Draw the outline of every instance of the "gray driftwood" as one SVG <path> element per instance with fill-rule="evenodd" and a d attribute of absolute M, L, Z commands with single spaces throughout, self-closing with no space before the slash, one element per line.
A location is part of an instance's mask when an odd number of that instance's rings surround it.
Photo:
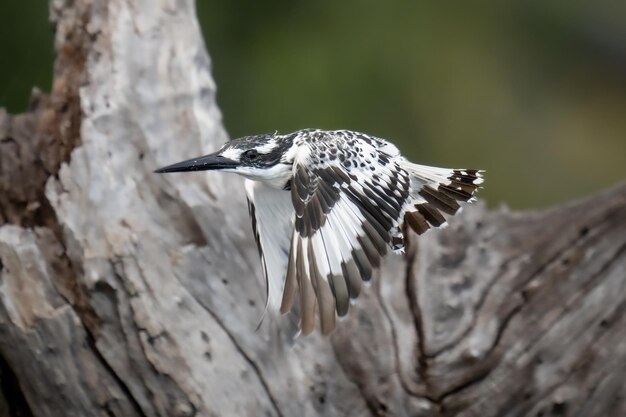
<path fill-rule="evenodd" d="M 263 309 L 264 292 L 240 180 L 226 175 L 153 175 L 155 167 L 213 150 L 227 139 L 215 101 L 215 86 L 191 0 L 138 1 L 53 0 L 50 7 L 56 30 L 57 60 L 51 94 L 33 93 L 32 112 L 14 117 L 0 111 L 0 416 L 470 416 L 626 416 L 626 185 L 585 200 L 541 212 L 488 211 L 480 204 L 468 209 L 445 230 L 432 232 L 413 242 L 405 257 L 389 257 L 382 273 L 330 339 L 315 335 L 289 343 L 290 317 L 269 317 L 254 331 Z"/>

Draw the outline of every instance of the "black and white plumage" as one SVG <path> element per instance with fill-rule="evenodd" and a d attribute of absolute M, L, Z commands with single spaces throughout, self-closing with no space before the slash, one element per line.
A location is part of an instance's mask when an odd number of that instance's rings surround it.
<path fill-rule="evenodd" d="M 446 217 L 458 212 L 463 202 L 472 201 L 474 193 L 483 181 L 481 171 L 470 169 L 446 169 L 414 164 L 405 159 L 394 145 L 382 139 L 349 130 L 328 131 L 308 129 L 284 135 L 272 134 L 245 137 L 230 141 L 215 153 L 181 162 L 161 169 L 156 172 L 215 170 L 238 173 L 246 178 L 245 185 L 253 227 L 262 261 L 267 287 L 267 300 L 271 309 L 274 305 L 284 314 L 299 304 L 301 331 L 308 335 L 315 327 L 315 314 L 319 313 L 321 330 L 325 335 L 334 329 L 336 316 L 344 316 L 349 310 L 350 302 L 358 297 L 363 282 L 371 280 L 373 270 L 380 266 L 381 259 L 389 250 L 400 251 L 404 248 L 409 227 L 418 234 L 446 224 Z"/>

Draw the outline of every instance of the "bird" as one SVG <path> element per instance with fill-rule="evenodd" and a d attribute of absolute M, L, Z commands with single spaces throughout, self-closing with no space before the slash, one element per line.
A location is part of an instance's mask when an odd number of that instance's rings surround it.
<path fill-rule="evenodd" d="M 373 271 L 380 267 L 382 258 L 389 252 L 401 253 L 407 244 L 411 229 L 420 236 L 430 229 L 446 226 L 448 217 L 461 211 L 463 203 L 474 201 L 476 192 L 483 182 L 484 170 L 439 168 L 412 163 L 404 157 L 393 143 L 381 138 L 350 130 L 303 129 L 287 134 L 272 133 L 242 137 L 228 141 L 217 152 L 179 162 L 159 169 L 155 173 L 202 171 L 218 171 L 243 175 L 252 226 L 261 260 L 266 287 L 266 307 L 284 314 L 293 310 L 299 313 L 299 330 L 304 336 L 314 331 L 318 321 L 322 335 L 330 334 L 336 328 L 336 319 L 345 316 L 365 285 L 371 282 Z"/>

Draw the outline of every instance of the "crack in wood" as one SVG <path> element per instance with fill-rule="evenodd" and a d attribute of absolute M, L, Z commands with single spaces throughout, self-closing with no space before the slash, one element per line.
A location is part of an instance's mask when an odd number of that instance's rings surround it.
<path fill-rule="evenodd" d="M 433 402 L 432 398 L 430 398 L 425 390 L 421 390 L 419 386 L 415 387 L 408 381 L 401 363 L 399 343 L 397 332 L 395 325 L 388 307 L 379 290 L 377 293 L 377 297 L 383 312 L 390 326 L 394 352 L 394 361 L 396 370 L 402 389 L 409 395 L 426 401 Z"/>
<path fill-rule="evenodd" d="M 425 347 L 425 335 L 422 310 L 419 301 L 419 291 L 415 269 L 417 263 L 419 247 L 417 243 L 410 239 L 407 239 L 407 249 L 405 275 L 405 296 L 407 297 L 410 310 L 413 316 L 414 326 L 417 338 L 416 342 L 417 354 L 417 373 L 424 385 L 424 397 L 432 403 L 435 416 L 443 416 L 443 407 L 440 399 L 434 391 L 429 374 L 429 365 Z"/>
<path fill-rule="evenodd" d="M 494 275 L 492 279 L 481 293 L 479 298 L 472 311 L 471 321 L 462 333 L 442 346 L 438 349 L 430 353 L 425 352 L 428 359 L 434 359 L 444 353 L 453 349 L 462 341 L 467 338 L 474 329 L 481 311 L 486 300 L 491 292 L 493 287 L 500 281 L 499 277 L 501 277 L 509 267 L 510 263 L 519 258 L 519 254 L 514 254 L 503 261 L 499 268 L 499 273 Z M 598 227 L 606 224 L 606 218 L 600 217 L 590 226 L 584 226 L 568 244 L 563 246 L 550 258 L 536 268 L 534 272 L 514 289 L 511 294 L 519 293 L 524 287 L 546 268 L 561 256 L 564 252 L 577 243 L 586 238 L 587 240 L 591 238 L 590 230 L 596 230 L 596 235 L 601 231 Z"/>
<path fill-rule="evenodd" d="M 8 412 L 8 417 L 33 417 L 33 414 L 17 377 L 15 373 L 6 360 L 1 354 L 0 356 L 0 388 L 1 394 L 5 401 L 8 409 L 3 410 Z"/>
<path fill-rule="evenodd" d="M 165 380 L 177 389 L 177 394 L 182 398 L 177 398 L 173 404 L 170 400 L 169 406 L 173 409 L 182 404 L 191 408 L 184 415 L 190 417 L 196 416 L 197 410 L 197 405 L 189 398 L 188 394 L 179 384 L 172 375 L 158 368 L 151 358 L 151 354 L 147 349 L 141 335 L 145 335 L 146 341 L 154 348 L 155 342 L 161 338 L 168 338 L 169 334 L 166 330 L 162 330 L 155 334 L 148 328 L 142 326 L 138 323 L 137 319 L 139 315 L 136 308 L 130 300 L 140 297 L 138 293 L 131 293 L 129 284 L 128 275 L 124 263 L 124 259 L 119 256 L 115 256 L 110 262 L 112 267 L 113 275 L 121 291 L 126 295 L 127 299 L 124 300 L 128 308 L 131 313 L 131 317 L 124 317 L 119 308 L 116 308 L 117 318 L 121 330 L 127 339 L 130 337 L 136 337 L 136 341 L 141 353 L 145 359 L 145 363 L 151 368 L 154 373 L 161 381 Z M 126 260 L 134 262 L 138 272 L 139 277 L 144 285 L 146 292 L 150 297 L 155 298 L 154 290 L 149 286 L 149 281 L 145 276 L 144 272 L 134 257 L 126 257 Z M 163 393 L 159 392 L 155 393 L 146 383 L 143 388 L 153 397 Z M 132 331 L 127 331 L 123 321 L 127 318 Z M 164 392 L 171 391 L 165 387 Z M 130 352 L 133 349 L 128 346 Z M 175 411 L 172 415 L 178 415 Z M 121 304 L 116 302 L 117 307 Z M 116 288 L 112 289 L 117 293 Z"/>
<path fill-rule="evenodd" d="M 279 417 L 284 417 L 283 413 L 279 406 L 270 389 L 267 381 L 264 377 L 258 364 L 248 355 L 232 333 L 213 310 L 200 301 L 193 292 L 187 290 L 187 293 L 197 302 L 199 306 L 207 312 L 221 329 L 222 329 L 237 351 L 251 368 L 257 377 L 266 394 L 276 413 Z M 179 277 L 174 274 L 175 278 L 183 288 L 187 289 Z"/>
<path fill-rule="evenodd" d="M 528 304 L 528 300 L 523 300 L 523 303 L 512 309 L 500 326 L 497 333 L 494 344 L 488 352 L 482 366 L 477 372 L 476 376 L 443 393 L 436 399 L 441 402 L 447 397 L 453 395 L 486 378 L 491 371 L 498 365 L 501 354 L 494 359 L 490 358 L 499 345 L 501 339 L 513 317 L 521 311 L 524 305 Z M 558 322 L 576 302 L 582 302 L 582 294 L 587 293 L 590 288 L 593 288 L 593 284 L 598 276 L 602 276 L 606 270 L 626 252 L 626 242 L 620 246 L 616 252 L 607 262 L 603 264 L 599 271 L 594 274 L 587 284 L 582 289 L 578 291 L 574 299 L 563 308 L 560 315 L 554 319 L 552 323 Z M 533 341 L 526 346 L 526 351 L 536 344 L 551 330 L 552 326 L 548 325 Z M 558 258 L 551 257 L 551 263 L 555 262 Z M 561 254 L 566 251 L 560 251 Z M 538 273 L 545 270 L 544 268 Z M 483 365 L 489 364 L 488 367 Z M 532 279 L 527 281 L 529 283 Z"/>
<path fill-rule="evenodd" d="M 104 369 L 109 373 L 131 405 L 138 416 L 146 417 L 148 416 L 143 410 L 139 403 L 132 393 L 129 387 L 108 362 L 97 347 L 95 340 L 87 328 L 85 328 L 88 345 Z"/>
<path fill-rule="evenodd" d="M 617 370 L 611 363 L 606 365 L 601 372 L 597 372 L 600 376 L 600 381 L 592 385 L 592 389 L 588 393 L 588 398 L 594 398 L 595 393 L 600 389 L 602 381 L 611 377 L 617 377 L 619 380 L 618 384 L 623 385 L 623 376 L 626 370 L 626 358 L 624 357 L 615 362 L 621 363 L 621 368 L 617 367 Z M 626 317 L 626 300 L 621 303 L 613 314 L 613 319 L 622 319 L 622 322 L 626 324 L 623 319 Z M 592 347 L 605 345 L 602 342 L 603 338 L 599 337 L 594 340 Z M 581 409 L 580 412 L 575 415 L 575 417 L 585 417 L 584 409 Z M 619 340 L 620 336 L 618 332 L 613 333 L 605 331 L 604 335 L 616 335 Z M 617 395 L 615 400 L 617 403 Z M 571 374 L 568 378 L 571 378 Z"/>
<path fill-rule="evenodd" d="M 471 320 L 464 331 L 454 338 L 450 339 L 450 341 L 444 344 L 439 348 L 430 353 L 425 352 L 426 358 L 430 359 L 434 359 L 443 354 L 453 349 L 471 333 L 475 326 L 478 315 L 493 286 L 499 281 L 498 277 L 509 267 L 509 263 L 516 259 L 518 256 L 512 256 L 505 260 L 500 267 L 500 273 L 494 274 L 493 278 L 487 284 L 484 291 L 482 291 L 477 302 L 472 311 L 472 315 Z"/>
<path fill-rule="evenodd" d="M 526 350 L 536 345 L 551 329 L 553 324 L 557 322 L 562 318 L 578 303 L 583 302 L 583 294 L 587 293 L 597 285 L 597 278 L 603 275 L 613 263 L 620 259 L 626 252 L 626 243 L 623 243 L 618 249 L 614 255 L 594 274 L 591 277 L 584 287 L 578 291 L 566 305 L 561 309 L 561 313 L 539 333 L 526 345 Z M 500 329 L 499 333 L 503 333 L 506 329 L 506 327 Z M 490 351 L 490 352 L 494 350 L 496 346 Z M 525 300 L 525 304 L 529 303 Z"/>
<path fill-rule="evenodd" d="M 88 345 L 104 369 L 109 373 L 128 400 L 138 416 L 147 416 L 143 409 L 127 384 L 114 368 L 107 360 L 102 352 L 97 348 L 97 336 L 90 327 L 85 324 L 81 315 L 74 307 L 74 305 L 70 304 L 84 327 L 87 338 Z M 107 283 L 99 280 L 96 284 L 99 293 L 107 293 L 114 298 L 113 303 L 117 306 L 119 301 L 116 289 L 112 287 Z M 118 309 L 116 309 L 118 323 L 122 323 L 122 318 Z M 121 279 L 115 272 L 116 278 Z M 108 288 L 105 292 L 103 285 Z"/>
<path fill-rule="evenodd" d="M 585 364 L 578 363 L 578 364 L 566 372 L 560 382 L 555 384 L 538 397 L 534 404 L 529 404 L 525 407 L 522 408 L 522 414 L 524 414 L 534 406 L 538 405 L 551 396 L 561 387 L 565 385 Z M 626 300 L 623 300 L 615 310 L 615 317 L 623 317 L 623 314 L 626 310 Z M 593 347 L 603 344 L 603 339 L 601 335 L 600 337 L 594 338 L 590 345 L 585 349 L 588 351 L 593 351 Z M 612 365 L 609 365 L 604 368 L 605 372 L 599 372 L 600 375 L 611 375 Z M 590 398 L 597 388 L 599 384 L 595 384 L 589 394 Z M 601 332 L 606 336 L 607 332 Z"/>
<path fill-rule="evenodd" d="M 429 380 L 428 371 L 428 360 L 426 355 L 425 342 L 425 336 L 423 318 L 422 312 L 419 303 L 419 291 L 417 283 L 417 278 L 414 273 L 414 266 L 417 255 L 417 249 L 413 249 L 411 255 L 407 257 L 407 265 L 405 279 L 405 293 L 408 300 L 410 309 L 413 315 L 413 319 L 417 338 L 416 342 L 417 354 L 417 361 L 418 365 L 417 372 L 425 386 L 428 398 L 437 403 L 436 396 L 432 394 L 432 387 Z"/>
<path fill-rule="evenodd" d="M 379 407 L 378 401 L 372 400 L 369 395 L 366 394 L 365 388 L 361 382 L 352 377 L 351 373 L 347 372 L 342 361 L 338 358 L 342 355 L 337 350 L 335 343 L 331 343 L 332 350 L 341 371 L 345 378 L 352 384 L 356 387 L 358 393 L 370 412 L 372 416 L 376 417 L 380 416 Z"/>

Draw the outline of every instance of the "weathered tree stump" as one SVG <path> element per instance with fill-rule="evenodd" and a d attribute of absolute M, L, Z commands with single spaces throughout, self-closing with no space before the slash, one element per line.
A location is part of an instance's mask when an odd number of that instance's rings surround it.
<path fill-rule="evenodd" d="M 235 176 L 198 174 L 161 176 L 151 174 L 156 167 L 215 149 L 226 137 L 215 102 L 215 88 L 192 1 L 53 0 L 50 8 L 56 28 L 57 62 L 51 95 L 34 94 L 31 113 L 15 116 L 0 112 L 0 335 L 1 416 L 467 416 L 626 416 L 626 184 L 586 200 L 539 212 L 487 211 L 481 204 L 467 208 L 446 230 L 431 232 L 412 243 L 405 257 L 389 257 L 380 276 L 330 338 L 315 335 L 289 342 L 290 317 L 268 317 L 258 331 L 254 329 L 263 310 L 264 290 L 240 181 Z"/>

